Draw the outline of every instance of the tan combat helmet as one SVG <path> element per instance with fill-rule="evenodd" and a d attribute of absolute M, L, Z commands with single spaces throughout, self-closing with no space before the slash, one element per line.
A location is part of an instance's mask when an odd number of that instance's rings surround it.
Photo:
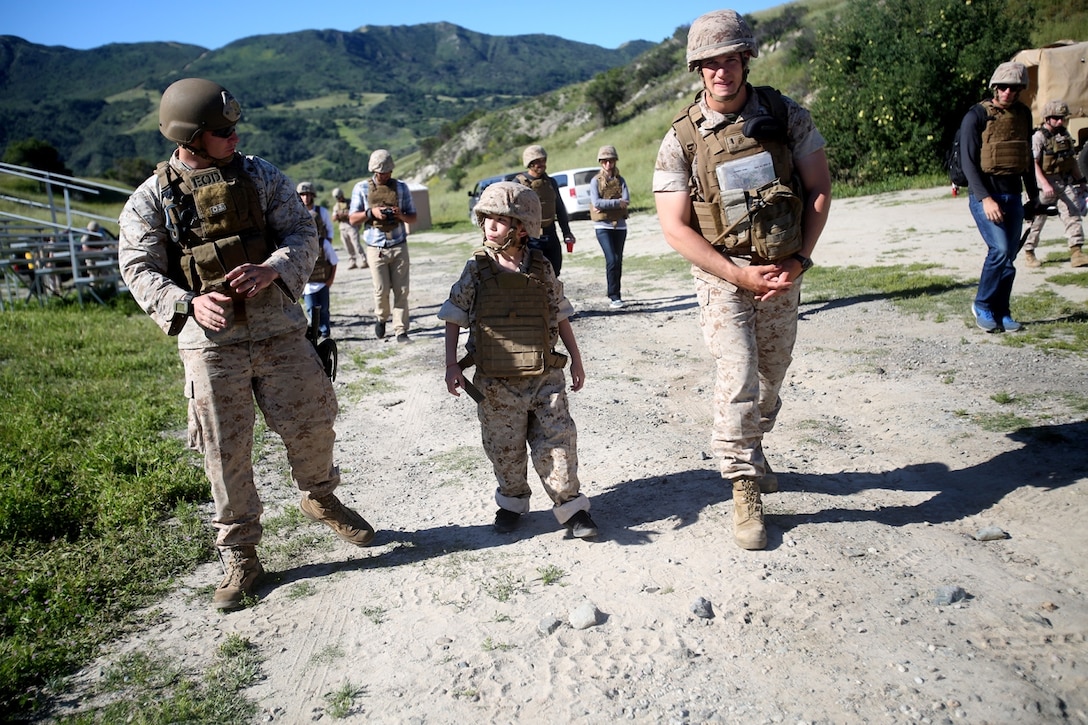
<path fill-rule="evenodd" d="M 688 71 L 694 71 L 701 61 L 727 54 L 746 51 L 753 57 L 758 57 L 758 45 L 751 27 L 736 11 L 727 9 L 715 11 L 702 15 L 693 22 L 688 31 L 687 54 Z"/>
<path fill-rule="evenodd" d="M 1043 114 L 1043 118 L 1058 117 L 1067 118 L 1071 115 L 1067 104 L 1062 100 L 1051 100 L 1044 105 Z"/>
<path fill-rule="evenodd" d="M 341 201 L 345 199 L 342 189 L 339 187 L 335 187 L 331 193 L 333 198 L 338 201 Z"/>
<path fill-rule="evenodd" d="M 523 164 L 527 167 L 535 161 L 540 159 L 547 160 L 547 153 L 541 145 L 530 145 L 524 149 L 522 156 L 523 160 Z"/>
<path fill-rule="evenodd" d="M 989 87 L 992 88 L 997 85 L 1013 85 L 1025 88 L 1028 86 L 1028 71 L 1024 64 L 1017 62 L 1006 62 L 999 65 L 995 70 L 989 82 Z"/>
<path fill-rule="evenodd" d="M 538 195 L 528 187 L 514 182 L 498 182 L 490 185 L 484 190 L 474 208 L 477 224 L 482 227 L 485 215 L 511 217 L 521 222 L 530 237 L 538 239 L 541 235 L 541 205 Z"/>
<path fill-rule="evenodd" d="M 368 167 L 368 171 L 374 173 L 391 173 L 394 168 L 394 163 L 393 158 L 390 152 L 384 149 L 378 149 L 373 152 L 370 157 Z"/>
<path fill-rule="evenodd" d="M 314 186 L 311 182 L 307 181 L 303 181 L 298 184 L 296 189 L 296 193 L 300 195 L 305 194 L 315 195 L 315 191 Z"/>
<path fill-rule="evenodd" d="M 609 159 L 618 161 L 618 155 L 615 147 L 611 145 L 605 145 L 600 147 L 597 156 L 598 162 Z"/>
<path fill-rule="evenodd" d="M 159 130 L 167 139 L 183 145 L 190 144 L 202 131 L 216 131 L 234 126 L 240 120 L 242 113 L 241 106 L 228 90 L 218 84 L 208 80 L 196 78 L 177 80 L 164 91 L 159 110 Z"/>

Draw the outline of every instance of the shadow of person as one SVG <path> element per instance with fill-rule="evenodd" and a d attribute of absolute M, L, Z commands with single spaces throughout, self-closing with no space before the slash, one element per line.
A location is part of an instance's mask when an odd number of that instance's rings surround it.
<path fill-rule="evenodd" d="M 1008 434 L 1008 438 L 1024 445 L 1016 449 L 1003 452 L 980 464 L 959 470 L 950 470 L 946 464 L 937 462 L 914 464 L 883 473 L 853 473 L 801 476 L 801 487 L 807 492 L 848 496 L 870 488 L 934 494 L 921 503 L 884 507 L 874 510 L 844 507 L 829 508 L 813 514 L 773 515 L 767 519 L 771 525 L 786 530 L 805 524 L 850 521 L 871 521 L 891 526 L 901 526 L 917 523 L 945 523 L 962 519 L 986 511 L 1010 493 L 1024 486 L 1033 486 L 1048 492 L 1069 485 L 1088 476 L 1088 420 L 1064 424 L 1025 427 Z M 788 482 L 782 490 L 789 491 Z"/>

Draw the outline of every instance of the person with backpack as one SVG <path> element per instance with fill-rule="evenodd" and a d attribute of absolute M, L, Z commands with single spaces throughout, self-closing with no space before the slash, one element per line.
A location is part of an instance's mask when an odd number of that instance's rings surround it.
<path fill-rule="evenodd" d="M 758 55 L 758 46 L 750 25 L 735 10 L 717 10 L 697 18 L 688 30 L 687 69 L 698 72 L 704 86 L 694 102 L 678 115 L 661 143 L 652 180 L 657 212 L 666 241 L 691 264 L 704 339 L 717 362 L 712 449 L 720 461 L 721 476 L 732 485 L 734 540 L 742 549 L 765 549 L 767 538 L 761 494 L 777 491 L 778 481 L 763 452 L 763 436 L 772 429 L 782 404 L 779 393 L 792 358 L 802 275 L 811 265 L 811 256 L 827 220 L 831 201 L 831 180 L 822 137 L 805 108 L 770 87 L 753 87 L 748 81 L 750 60 Z"/>
<path fill-rule="evenodd" d="M 972 106 L 965 115 L 960 126 L 961 160 L 969 191 L 969 208 L 988 250 L 971 310 L 977 326 L 986 332 L 1017 331 L 1022 327 L 1011 315 L 1010 300 L 1016 271 L 1014 261 L 1021 244 L 1021 229 L 1026 215 L 1020 193 L 1026 188 L 1031 207 L 1037 208 L 1039 192 L 1031 159 L 1032 116 L 1030 111 L 1019 99 L 1019 94 L 1029 85 L 1027 67 L 1017 62 L 1004 62 L 996 68 L 989 83 L 993 97 Z"/>
<path fill-rule="evenodd" d="M 1088 257 L 1082 250 L 1084 239 L 1082 223 L 1082 210 L 1086 181 L 1077 162 L 1076 144 L 1064 123 L 1070 114 L 1068 105 L 1063 100 L 1051 100 L 1044 107 L 1044 122 L 1035 131 L 1032 137 L 1032 155 L 1036 180 L 1040 189 L 1040 204 L 1055 204 L 1060 219 L 1064 224 L 1070 255 L 1070 267 L 1088 267 Z M 1047 215 L 1038 212 L 1032 222 L 1023 247 L 1026 267 L 1041 267 L 1041 262 L 1035 257 L 1035 252 Z"/>
<path fill-rule="evenodd" d="M 298 300 L 319 252 L 314 223 L 288 178 L 267 160 L 238 154 L 236 125 L 242 117 L 241 105 L 227 89 L 209 79 L 189 78 L 173 82 L 163 93 L 159 111 L 159 132 L 177 145 L 175 151 L 129 198 L 120 215 L 119 262 L 122 275 L 138 305 L 169 335 L 177 336 L 189 405 L 189 440 L 201 448 L 215 509 L 212 521 L 225 574 L 212 595 L 213 607 L 226 611 L 244 607 L 264 571 L 255 549 L 262 539 L 262 507 L 253 467 L 255 404 L 284 443 L 294 483 L 302 493 L 300 506 L 305 516 L 329 526 L 341 539 L 362 547 L 375 536 L 374 528 L 333 494 L 341 478 L 334 460 L 336 395 L 313 345 L 306 338 L 307 321 Z"/>

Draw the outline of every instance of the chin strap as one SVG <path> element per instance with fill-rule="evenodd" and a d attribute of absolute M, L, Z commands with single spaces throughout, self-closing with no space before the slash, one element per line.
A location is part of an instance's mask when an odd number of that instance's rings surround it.
<path fill-rule="evenodd" d="M 501 245 L 489 241 L 485 239 L 483 243 L 485 247 L 497 252 L 501 252 L 513 245 L 517 244 L 519 240 L 517 229 L 510 229 L 504 238 Z"/>

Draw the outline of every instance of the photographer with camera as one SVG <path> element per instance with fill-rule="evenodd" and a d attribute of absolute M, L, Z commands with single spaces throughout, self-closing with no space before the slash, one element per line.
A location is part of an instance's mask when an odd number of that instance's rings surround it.
<path fill-rule="evenodd" d="M 349 217 L 349 223 L 364 226 L 363 237 L 368 265 L 371 272 L 374 290 L 376 323 L 374 329 L 376 338 L 385 338 L 387 321 L 392 320 L 397 342 L 407 343 L 409 326 L 409 257 L 407 245 L 407 226 L 415 222 L 417 215 L 407 183 L 392 178 L 394 162 L 389 150 L 379 149 L 372 153 L 367 167 L 374 177 L 356 184 L 352 192 Z"/>

